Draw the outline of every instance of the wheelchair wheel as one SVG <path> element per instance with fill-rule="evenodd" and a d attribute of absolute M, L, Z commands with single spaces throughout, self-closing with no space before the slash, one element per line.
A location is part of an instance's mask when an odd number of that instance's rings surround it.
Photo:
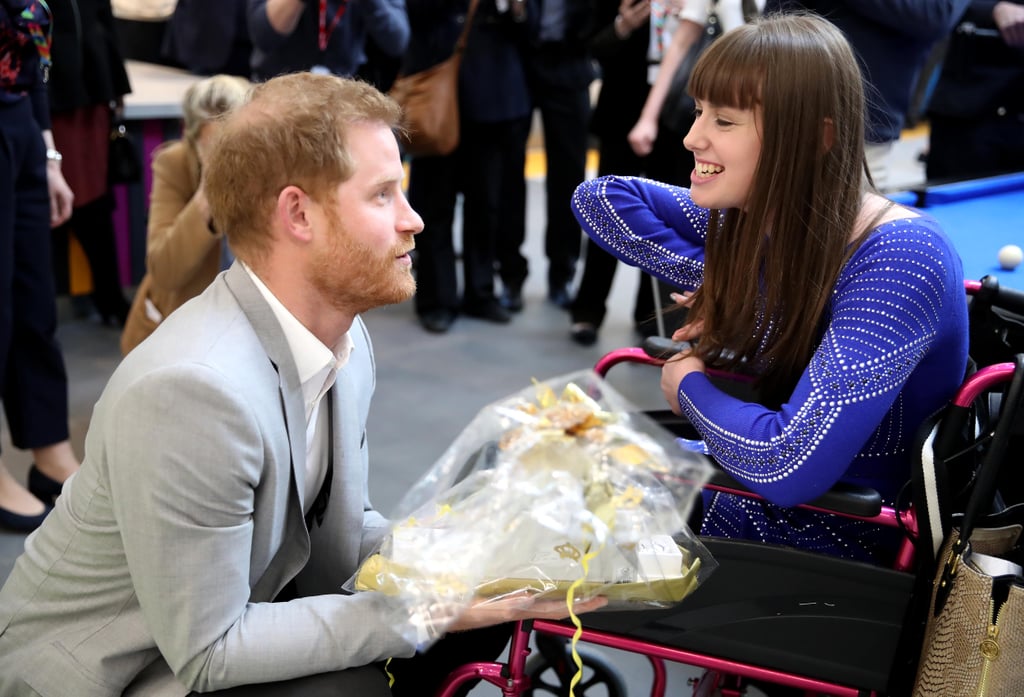
<path fill-rule="evenodd" d="M 537 642 L 540 653 L 532 656 L 527 660 L 525 671 L 530 680 L 531 687 L 523 692 L 524 697 L 540 697 L 551 695 L 558 697 L 568 697 L 571 681 L 578 670 L 567 644 L 560 638 L 537 636 Z M 578 646 L 577 651 L 583 663 L 583 673 L 573 692 L 576 697 L 627 697 L 626 688 L 616 667 L 601 654 Z"/>

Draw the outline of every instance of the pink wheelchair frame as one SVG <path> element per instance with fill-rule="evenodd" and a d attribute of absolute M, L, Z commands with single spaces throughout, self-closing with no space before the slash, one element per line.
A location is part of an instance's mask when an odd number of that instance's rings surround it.
<path fill-rule="evenodd" d="M 708 655 L 618 633 L 591 628 L 584 626 L 579 641 L 646 656 L 653 670 L 651 697 L 664 697 L 667 687 L 666 660 L 705 669 L 705 678 L 694 683 L 693 695 L 720 694 L 726 696 L 742 696 L 741 679 L 751 679 L 804 690 L 809 694 L 822 694 L 840 697 L 865 697 L 882 693 L 740 661 Z M 463 665 L 450 675 L 434 697 L 453 697 L 467 681 L 482 680 L 498 687 L 504 697 L 518 697 L 532 688 L 527 669 L 531 633 L 571 638 L 577 629 L 568 623 L 540 620 L 517 622 L 514 630 L 506 662 L 480 662 Z M 913 567 L 917 527 L 913 507 L 900 511 L 888 506 L 880 506 L 876 514 L 867 516 L 855 515 L 806 504 L 802 507 L 894 528 L 902 528 L 907 532 L 892 569 L 909 575 Z M 1013 363 L 1001 363 L 980 369 L 965 381 L 952 401 L 955 406 L 969 407 L 982 395 L 1010 379 L 1014 370 Z M 612 367 L 624 362 L 660 366 L 665 360 L 649 354 L 642 348 L 630 347 L 611 351 L 595 364 L 595 372 L 604 377 Z M 750 492 L 734 489 L 722 484 L 710 483 L 704 488 L 753 497 Z M 967 282 L 967 293 L 976 292 L 977 282 Z"/>

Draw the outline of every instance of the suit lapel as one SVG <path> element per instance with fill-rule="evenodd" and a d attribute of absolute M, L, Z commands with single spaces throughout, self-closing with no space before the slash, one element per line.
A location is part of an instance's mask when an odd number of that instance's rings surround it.
<path fill-rule="evenodd" d="M 286 427 L 290 456 L 290 465 L 295 504 L 288 506 L 286 511 L 273 513 L 278 516 L 288 516 L 284 522 L 286 540 L 282 543 L 266 571 L 253 588 L 252 594 L 253 600 L 271 600 L 305 564 L 309 553 L 309 541 L 303 516 L 304 507 L 306 442 L 305 437 L 305 422 L 301 386 L 294 360 L 285 336 L 272 310 L 244 268 L 237 261 L 225 272 L 224 279 L 256 333 L 277 373 L 282 415 Z"/>
<path fill-rule="evenodd" d="M 335 593 L 343 581 L 354 572 L 358 563 L 363 519 L 364 474 L 360 452 L 362 435 L 357 399 L 353 393 L 356 389 L 350 361 L 337 375 L 331 394 L 333 404 L 332 443 L 334 463 L 331 492 L 322 526 L 313 525 L 310 530 L 311 552 L 310 558 L 299 579 L 300 592 L 304 595 Z"/>
<path fill-rule="evenodd" d="M 273 312 L 252 280 L 240 264 L 236 263 L 226 272 L 225 280 L 229 288 L 236 297 L 260 340 L 278 375 L 283 414 L 286 424 L 291 454 L 292 470 L 300 503 L 300 510 L 306 510 L 304 500 L 306 467 L 305 420 L 301 387 L 295 363 L 285 335 Z"/>

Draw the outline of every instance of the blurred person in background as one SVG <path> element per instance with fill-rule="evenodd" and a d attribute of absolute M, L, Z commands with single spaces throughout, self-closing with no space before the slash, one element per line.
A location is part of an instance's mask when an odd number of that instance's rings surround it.
<path fill-rule="evenodd" d="M 51 259 L 51 229 L 70 218 L 74 197 L 61 172 L 62 157 L 53 140 L 45 80 L 52 66 L 50 43 L 51 16 L 46 5 L 38 0 L 0 0 L 0 63 L 6 68 L 0 72 L 0 392 L 13 446 L 32 451 L 36 462 L 29 470 L 29 490 L 16 481 L 0 460 L 0 526 L 19 531 L 29 531 L 41 525 L 65 480 L 79 468 L 68 438 L 67 381 L 63 358 L 56 336 L 57 318 Z"/>
<path fill-rule="evenodd" d="M 929 103 L 928 116 L 930 132 L 926 169 L 928 180 L 963 179 L 1024 170 L 1024 0 L 974 0 L 970 4 L 950 39 L 942 69 Z"/>
<path fill-rule="evenodd" d="M 525 230 L 526 202 L 525 160 L 531 108 L 523 60 L 528 26 L 515 3 L 480 0 L 469 33 L 459 72 L 459 145 L 452 154 L 441 156 L 415 156 L 411 159 L 408 192 L 411 204 L 421 214 L 426 228 L 417 238 L 415 311 L 422 327 L 432 333 L 446 333 L 459 314 L 500 324 L 511 322 L 510 310 L 501 304 L 495 290 L 495 266 L 498 242 L 504 234 L 522 239 Z M 409 12 L 415 34 L 402 66 L 407 75 L 449 58 L 466 22 L 469 0 L 409 0 Z M 460 291 L 454 229 L 458 193 L 462 192 L 462 282 Z"/>
<path fill-rule="evenodd" d="M 228 75 L 217 75 L 200 80 L 189 87 L 183 98 L 183 139 L 162 144 L 154 153 L 146 248 L 146 272 L 137 289 L 121 338 L 121 350 L 126 354 L 152 333 L 169 314 L 204 290 L 221 270 L 228 266 L 232 258 L 222 231 L 217 230 L 212 221 L 204 187 L 203 166 L 206 151 L 219 126 L 219 117 L 242 103 L 251 85 L 245 78 Z"/>
<path fill-rule="evenodd" d="M 112 216 L 113 198 L 108 175 L 108 153 L 112 123 L 123 109 L 123 96 L 131 91 L 123 60 L 115 36 L 110 0 L 48 0 L 54 19 L 53 46 L 53 65 L 48 83 L 53 133 L 56 147 L 63 155 L 63 174 L 75 195 L 71 219 L 55 231 L 55 273 L 65 274 L 69 235 L 74 234 L 87 258 L 92 280 L 91 301 L 104 324 L 123 327 L 129 305 L 121 283 Z"/>
<path fill-rule="evenodd" d="M 228 74 L 248 77 L 250 73 L 249 64 L 253 45 L 249 37 L 247 17 L 247 0 L 219 0 L 212 2 L 205 0 L 178 0 L 165 33 L 162 48 L 162 56 L 198 75 Z"/>
<path fill-rule="evenodd" d="M 767 0 L 765 11 L 812 12 L 825 17 L 841 30 L 854 48 L 866 86 L 867 116 L 865 151 L 868 168 L 875 186 L 884 191 L 889 185 L 890 157 L 895 143 L 899 140 L 919 76 L 936 43 L 947 38 L 970 0 Z"/>
<path fill-rule="evenodd" d="M 396 57 L 403 54 L 409 42 L 410 29 L 404 0 L 266 0 L 248 0 L 248 22 L 250 37 L 254 48 L 251 60 L 252 79 L 259 81 L 290 72 L 309 70 L 347 77 L 355 75 L 368 60 L 365 48 L 368 37 L 374 41 L 376 47 L 386 55 Z"/>
<path fill-rule="evenodd" d="M 587 0 L 521 0 L 529 27 L 529 46 L 523 54 L 532 109 L 539 111 L 546 167 L 544 179 L 545 197 L 544 251 L 547 261 L 547 298 L 554 305 L 567 310 L 572 298 L 572 287 L 583 242 L 583 235 L 567 204 L 576 186 L 584 179 L 588 144 L 587 126 L 591 110 L 590 87 L 595 75 L 586 39 L 590 7 Z M 523 308 L 522 287 L 528 275 L 528 261 L 521 251 L 526 232 L 524 226 L 504 230 L 498 237 L 497 259 L 503 286 L 502 302 L 506 309 L 516 313 Z"/>
<path fill-rule="evenodd" d="M 600 65 L 601 87 L 589 126 L 599 145 L 598 176 L 612 174 L 646 176 L 669 184 L 686 185 L 689 171 L 681 144 L 682 135 L 675 130 L 659 129 L 653 135 L 650 150 L 642 155 L 635 152 L 628 138 L 640 117 L 652 89 L 648 82 L 656 23 L 665 19 L 651 18 L 652 11 L 666 6 L 647 0 L 592 0 L 590 39 L 590 50 Z M 583 346 L 595 344 L 608 310 L 607 302 L 619 262 L 589 238 L 586 243 L 583 270 L 578 290 L 570 308 L 570 339 Z M 643 337 L 658 334 L 656 293 L 663 308 L 673 304 L 668 287 L 642 271 L 632 313 L 634 327 Z"/>
<path fill-rule="evenodd" d="M 163 54 L 161 49 L 177 0 L 111 0 L 115 28 L 123 56 L 128 59 L 160 64 L 170 64 Z M 218 4 L 224 0 L 216 0 Z"/>

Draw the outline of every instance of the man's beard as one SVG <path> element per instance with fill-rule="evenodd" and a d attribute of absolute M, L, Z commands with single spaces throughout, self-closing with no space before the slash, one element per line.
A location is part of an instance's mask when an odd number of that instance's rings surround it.
<path fill-rule="evenodd" d="M 414 294 L 416 286 L 410 267 L 400 266 L 397 258 L 408 251 L 405 245 L 391 249 L 383 253 L 358 240 L 351 233 L 334 210 L 328 210 L 327 215 L 331 237 L 326 252 L 320 254 L 313 262 L 311 273 L 311 282 L 336 309 L 358 314 L 382 305 L 398 303 L 408 299 Z"/>

